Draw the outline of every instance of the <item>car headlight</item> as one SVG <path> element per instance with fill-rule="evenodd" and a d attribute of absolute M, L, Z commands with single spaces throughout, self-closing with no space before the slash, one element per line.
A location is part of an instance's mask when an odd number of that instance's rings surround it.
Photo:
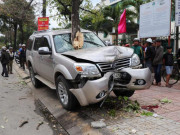
<path fill-rule="evenodd" d="M 90 77 L 88 78 L 97 77 L 101 77 L 101 75 L 99 71 L 95 65 L 86 63 L 77 63 L 73 65 L 75 66 L 74 67 L 76 71 L 80 74 L 81 74 L 81 77 Z"/>
<path fill-rule="evenodd" d="M 132 58 L 131 59 L 131 65 L 129 66 L 133 67 L 138 66 L 140 64 L 140 60 L 138 55 L 137 54 L 133 54 Z"/>

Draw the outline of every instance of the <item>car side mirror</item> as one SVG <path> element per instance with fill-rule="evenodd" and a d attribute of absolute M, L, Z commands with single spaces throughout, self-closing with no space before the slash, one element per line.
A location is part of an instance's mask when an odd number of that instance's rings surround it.
<path fill-rule="evenodd" d="M 48 47 L 41 47 L 38 49 L 38 53 L 41 55 L 51 55 L 52 54 L 52 50 L 51 52 Z"/>

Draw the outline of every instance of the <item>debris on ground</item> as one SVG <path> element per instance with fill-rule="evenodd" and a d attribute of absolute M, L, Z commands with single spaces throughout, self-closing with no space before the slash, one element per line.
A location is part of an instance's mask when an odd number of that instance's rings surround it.
<path fill-rule="evenodd" d="M 20 125 L 19 127 L 23 127 L 24 125 L 28 123 L 28 121 L 23 121 Z"/>
<path fill-rule="evenodd" d="M 146 116 L 153 116 L 153 113 L 151 112 L 143 111 L 141 114 L 141 115 Z"/>
<path fill-rule="evenodd" d="M 39 122 L 38 127 L 37 125 L 36 130 L 39 130 L 39 127 L 43 124 L 45 124 L 43 122 Z"/>
<path fill-rule="evenodd" d="M 3 130 L 5 128 L 2 124 L 1 127 Z"/>
<path fill-rule="evenodd" d="M 136 129 L 132 129 L 131 132 L 132 133 L 134 134 L 138 131 Z"/>
<path fill-rule="evenodd" d="M 159 106 L 157 105 L 149 105 L 147 106 L 141 106 L 141 108 L 146 110 L 149 111 L 154 112 L 154 110 L 152 109 L 159 108 Z"/>
<path fill-rule="evenodd" d="M 97 121 L 91 122 L 91 127 L 96 128 L 102 128 L 106 127 L 106 125 L 104 121 L 105 120 L 101 120 Z"/>
<path fill-rule="evenodd" d="M 173 102 L 172 101 L 166 98 L 162 98 L 164 99 L 158 100 L 162 103 L 161 104 L 169 103 Z"/>
<path fill-rule="evenodd" d="M 4 117 L 5 122 L 7 123 L 8 121 L 7 117 Z"/>
<path fill-rule="evenodd" d="M 27 99 L 23 97 L 21 97 L 23 98 L 19 98 L 19 100 Z"/>
<path fill-rule="evenodd" d="M 155 116 L 155 118 L 159 116 L 159 115 L 154 113 L 153 116 L 154 118 Z"/>

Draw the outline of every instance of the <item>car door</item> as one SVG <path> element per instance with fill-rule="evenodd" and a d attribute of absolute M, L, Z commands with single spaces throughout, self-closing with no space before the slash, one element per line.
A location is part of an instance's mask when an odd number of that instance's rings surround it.
<path fill-rule="evenodd" d="M 54 68 L 53 64 L 54 66 L 53 62 L 53 58 L 52 55 L 40 55 L 40 64 L 39 62 L 40 66 L 41 71 L 40 69 L 40 75 L 47 79 L 48 80 L 52 82 L 53 82 L 54 78 L 53 80 L 53 70 L 54 72 L 53 68 L 54 70 L 53 66 Z M 42 39 L 43 40 L 40 47 L 48 47 L 50 51 L 52 51 L 52 47 L 50 37 L 48 36 L 43 36 Z"/>
<path fill-rule="evenodd" d="M 34 42 L 34 46 L 33 47 L 31 57 L 32 55 L 33 62 L 33 66 L 34 70 L 38 75 L 40 72 L 40 67 L 39 63 L 40 59 L 40 56 L 38 52 L 38 48 L 39 48 L 42 41 L 42 37 L 36 37 Z"/>

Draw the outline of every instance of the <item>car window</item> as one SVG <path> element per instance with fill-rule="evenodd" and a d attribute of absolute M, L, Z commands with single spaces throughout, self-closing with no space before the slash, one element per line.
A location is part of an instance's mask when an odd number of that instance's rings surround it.
<path fill-rule="evenodd" d="M 68 51 L 75 50 L 72 45 L 71 40 L 71 34 L 69 33 L 70 34 L 65 34 L 55 35 L 53 36 L 56 52 L 61 53 Z M 101 47 L 107 46 L 95 35 L 95 34 L 91 32 L 86 32 L 88 33 L 83 33 L 84 37 L 84 44 L 82 49 L 92 48 Z"/>
<path fill-rule="evenodd" d="M 51 45 L 49 36 L 44 36 L 43 38 L 43 42 L 41 43 L 39 47 L 48 47 L 51 51 Z"/>
<path fill-rule="evenodd" d="M 38 49 L 41 45 L 42 38 L 40 37 L 38 38 L 36 38 L 35 41 L 33 49 L 37 51 Z"/>
<path fill-rule="evenodd" d="M 31 50 L 32 48 L 34 38 L 32 37 L 31 36 L 28 40 L 27 45 L 27 50 Z"/>

